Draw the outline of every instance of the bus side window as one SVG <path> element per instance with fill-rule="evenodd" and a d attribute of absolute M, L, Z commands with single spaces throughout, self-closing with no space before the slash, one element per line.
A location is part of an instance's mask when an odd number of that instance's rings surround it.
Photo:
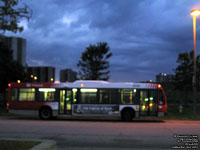
<path fill-rule="evenodd" d="M 165 104 L 165 100 L 162 90 L 159 90 L 159 104 L 164 105 Z"/>
<path fill-rule="evenodd" d="M 35 99 L 35 88 L 20 88 L 19 91 L 19 101 L 34 101 Z"/>
<path fill-rule="evenodd" d="M 39 88 L 39 100 L 42 101 L 54 101 L 55 99 L 55 93 L 56 89 L 54 88 Z"/>
<path fill-rule="evenodd" d="M 148 97 L 148 91 L 146 90 L 140 90 L 140 105 L 145 106 L 148 105 L 149 98 Z M 144 108 L 145 108 L 146 107 L 144 107 Z"/>
<path fill-rule="evenodd" d="M 99 103 L 102 104 L 118 104 L 119 102 L 117 96 L 117 90 L 115 89 L 100 89 L 99 92 Z"/>
<path fill-rule="evenodd" d="M 121 104 L 133 104 L 137 103 L 136 100 L 136 95 L 137 97 L 136 91 L 137 93 L 137 89 L 122 89 L 120 95 L 121 93 L 120 99 L 121 97 Z"/>
<path fill-rule="evenodd" d="M 16 88 L 12 88 L 11 91 L 11 101 L 17 101 L 18 97 L 18 89 Z"/>
<path fill-rule="evenodd" d="M 86 89 L 82 88 L 81 90 L 80 88 L 80 101 L 81 99 L 80 103 L 83 104 L 98 104 L 99 102 L 97 98 L 97 89 L 93 88 L 94 89 Z"/>

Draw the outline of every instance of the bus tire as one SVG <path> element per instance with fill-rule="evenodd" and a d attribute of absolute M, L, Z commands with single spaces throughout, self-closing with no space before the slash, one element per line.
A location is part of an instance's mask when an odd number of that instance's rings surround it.
<path fill-rule="evenodd" d="M 122 111 L 121 116 L 123 121 L 128 121 L 126 122 L 131 121 L 132 121 L 132 120 L 134 116 L 134 112 L 131 108 L 127 108 Z"/>
<path fill-rule="evenodd" d="M 51 119 L 52 117 L 52 112 L 51 108 L 47 107 L 42 107 L 39 112 L 39 115 L 40 119 L 47 120 Z"/>

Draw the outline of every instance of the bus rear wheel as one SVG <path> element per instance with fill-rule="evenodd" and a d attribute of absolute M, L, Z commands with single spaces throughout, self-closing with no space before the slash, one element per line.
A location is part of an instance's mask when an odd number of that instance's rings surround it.
<path fill-rule="evenodd" d="M 41 109 L 39 113 L 39 117 L 44 120 L 48 120 L 51 119 L 52 115 L 52 112 L 50 108 L 46 107 L 45 107 Z"/>
<path fill-rule="evenodd" d="M 122 120 L 125 121 L 132 121 L 134 114 L 133 110 L 129 109 L 125 109 L 124 111 L 123 109 L 121 116 L 122 114 Z"/>

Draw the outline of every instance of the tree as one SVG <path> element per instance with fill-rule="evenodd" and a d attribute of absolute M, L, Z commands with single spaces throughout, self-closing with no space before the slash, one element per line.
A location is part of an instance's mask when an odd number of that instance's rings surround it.
<path fill-rule="evenodd" d="M 108 80 L 110 71 L 109 70 L 109 63 L 108 59 L 112 56 L 112 53 L 108 51 L 111 50 L 106 42 L 101 42 L 96 45 L 91 45 L 88 47 L 86 49 L 83 53 L 82 51 L 82 55 L 77 65 L 79 68 L 80 66 L 79 76 L 80 74 L 80 79 L 87 80 Z"/>
<path fill-rule="evenodd" d="M 183 53 L 180 53 L 178 57 L 177 62 L 179 64 L 175 70 L 176 75 L 175 77 L 176 83 L 176 87 L 177 89 L 191 91 L 192 89 L 192 81 L 194 72 L 193 67 L 194 62 L 193 55 L 193 49 L 192 51 Z M 197 85 L 198 90 L 200 86 L 200 55 L 198 55 L 196 59 L 197 77 L 196 81 Z"/>
<path fill-rule="evenodd" d="M 16 82 L 18 80 L 24 81 L 26 76 L 23 66 L 17 62 L 13 60 L 12 50 L 8 49 L 4 44 L 5 43 L 0 42 L 0 90 L 3 94 L 5 91 L 5 90 L 10 82 Z"/>
<path fill-rule="evenodd" d="M 14 32 L 15 33 L 19 31 L 20 32 L 24 31 L 23 30 L 23 26 L 19 26 L 20 19 L 25 18 L 29 20 L 32 14 L 32 12 L 29 7 L 25 4 L 24 3 L 24 7 L 18 7 L 19 5 L 19 0 L 0 0 L 0 30 L 3 30 L 3 32 L 8 31 Z"/>

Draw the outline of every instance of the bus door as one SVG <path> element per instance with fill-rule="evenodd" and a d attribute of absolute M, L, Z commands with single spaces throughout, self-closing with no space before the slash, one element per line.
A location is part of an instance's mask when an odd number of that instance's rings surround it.
<path fill-rule="evenodd" d="M 157 95 L 158 91 L 155 89 L 156 90 L 152 89 L 154 90 L 140 90 L 140 116 L 157 116 L 158 111 L 157 109 L 158 97 L 158 93 Z"/>
<path fill-rule="evenodd" d="M 72 113 L 72 93 L 71 89 L 60 89 L 59 92 L 60 101 L 59 108 L 59 114 L 64 114 L 71 115 Z"/>

